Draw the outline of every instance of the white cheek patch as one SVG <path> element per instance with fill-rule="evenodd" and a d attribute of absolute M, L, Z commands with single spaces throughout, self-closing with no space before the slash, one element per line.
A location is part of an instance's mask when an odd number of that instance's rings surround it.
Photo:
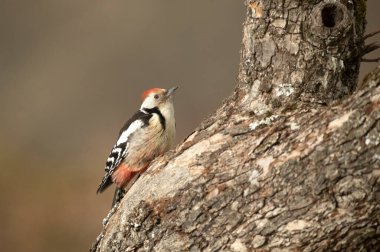
<path fill-rule="evenodd" d="M 141 106 L 141 108 L 154 108 L 156 105 L 156 101 L 153 96 L 148 96 L 143 102 Z"/>
<path fill-rule="evenodd" d="M 143 127 L 143 121 L 139 120 L 137 120 L 130 124 L 130 125 L 127 130 L 126 130 L 122 133 L 117 141 L 116 145 L 118 145 L 120 144 L 128 141 L 129 136 L 137 130 Z"/>

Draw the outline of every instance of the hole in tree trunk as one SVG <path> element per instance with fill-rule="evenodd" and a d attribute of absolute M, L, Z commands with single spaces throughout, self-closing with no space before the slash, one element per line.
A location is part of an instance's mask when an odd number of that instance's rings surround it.
<path fill-rule="evenodd" d="M 330 28 L 332 28 L 339 24 L 342 20 L 343 18 L 343 14 L 342 10 L 335 5 L 333 4 L 328 4 L 324 6 L 321 12 L 322 20 L 324 26 Z"/>

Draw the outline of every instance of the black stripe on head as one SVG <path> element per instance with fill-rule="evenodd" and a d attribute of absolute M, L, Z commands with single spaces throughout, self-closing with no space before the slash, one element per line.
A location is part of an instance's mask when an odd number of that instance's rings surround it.
<path fill-rule="evenodd" d="M 147 125 L 149 121 L 152 116 L 153 115 L 146 112 L 143 112 L 139 110 L 127 121 L 121 129 L 119 133 L 119 137 L 125 130 L 127 130 L 132 123 L 137 120 L 141 120 L 144 124 L 144 126 L 143 127 Z"/>
<path fill-rule="evenodd" d="M 166 120 L 164 116 L 163 116 L 161 112 L 158 108 L 159 107 L 155 107 L 150 109 L 148 108 L 143 108 L 143 110 L 150 114 L 156 113 L 159 117 L 160 124 L 161 124 L 164 130 L 165 130 L 166 126 Z"/>

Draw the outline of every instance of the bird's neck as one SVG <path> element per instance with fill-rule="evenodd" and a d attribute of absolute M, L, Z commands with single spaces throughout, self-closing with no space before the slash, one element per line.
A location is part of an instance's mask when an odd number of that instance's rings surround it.
<path fill-rule="evenodd" d="M 166 123 L 166 126 L 171 127 L 175 127 L 174 112 L 174 108 L 173 103 L 169 102 L 167 103 L 161 105 L 161 106 L 150 108 L 146 108 L 142 107 L 141 110 L 142 112 L 151 114 L 154 113 L 155 113 L 161 117 L 163 117 L 163 121 L 167 122 Z M 172 124 L 174 125 L 167 125 L 168 123 Z"/>
<path fill-rule="evenodd" d="M 164 117 L 167 121 L 174 121 L 174 108 L 173 103 L 169 102 L 165 103 L 158 107 L 158 108 Z"/>

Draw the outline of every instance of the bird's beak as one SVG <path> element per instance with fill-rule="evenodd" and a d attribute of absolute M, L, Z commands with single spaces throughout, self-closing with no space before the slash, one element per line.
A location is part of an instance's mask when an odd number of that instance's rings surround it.
<path fill-rule="evenodd" d="M 167 91 L 167 92 L 166 96 L 169 97 L 178 89 L 178 86 L 175 87 L 171 88 Z"/>

